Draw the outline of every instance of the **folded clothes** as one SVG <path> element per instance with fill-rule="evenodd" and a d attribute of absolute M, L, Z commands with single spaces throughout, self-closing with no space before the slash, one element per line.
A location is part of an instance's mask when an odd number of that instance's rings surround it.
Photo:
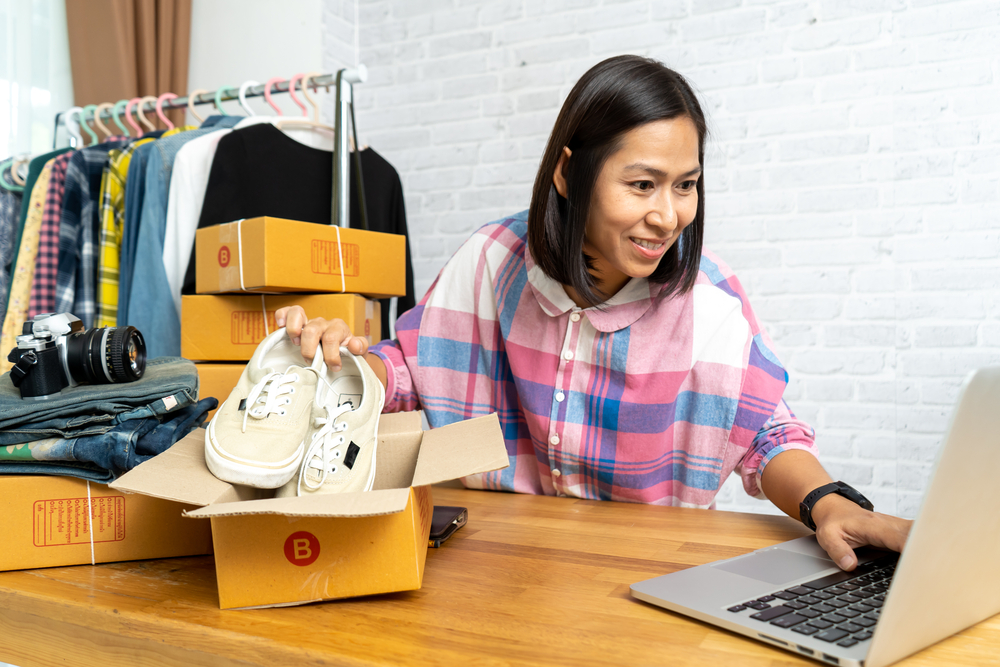
<path fill-rule="evenodd" d="M 197 400 L 198 376 L 194 362 L 178 357 L 160 357 L 147 361 L 144 376 L 135 382 L 79 385 L 39 399 L 22 399 L 19 391 L 12 383 L 8 373 L 0 378 L 0 446 L 35 442 L 48 438 L 71 439 L 106 434 L 127 421 L 162 416 L 191 405 Z"/>
<path fill-rule="evenodd" d="M 0 474 L 60 475 L 76 477 L 102 483 L 109 483 L 132 468 L 164 451 L 203 423 L 208 413 L 219 405 L 215 398 L 206 398 L 184 408 L 174 409 L 166 414 L 121 421 L 103 434 L 72 438 L 50 438 L 17 445 L 0 446 Z"/>

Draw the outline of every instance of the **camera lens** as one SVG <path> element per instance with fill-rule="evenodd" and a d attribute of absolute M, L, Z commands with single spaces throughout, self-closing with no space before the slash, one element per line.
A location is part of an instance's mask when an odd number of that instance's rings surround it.
<path fill-rule="evenodd" d="M 103 384 L 136 381 L 144 374 L 146 355 L 146 348 L 141 334 L 134 326 L 112 328 L 96 328 L 67 336 L 67 370 L 78 383 Z"/>

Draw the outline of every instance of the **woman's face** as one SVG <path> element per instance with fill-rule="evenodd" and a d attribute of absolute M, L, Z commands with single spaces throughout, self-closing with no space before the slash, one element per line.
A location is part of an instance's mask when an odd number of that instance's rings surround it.
<path fill-rule="evenodd" d="M 701 175 L 698 132 L 693 122 L 685 116 L 672 119 L 655 121 L 635 128 L 624 135 L 621 148 L 606 161 L 596 181 L 585 233 L 584 252 L 593 258 L 600 289 L 609 297 L 616 293 L 632 278 L 649 277 L 667 250 L 676 242 L 684 228 L 694 220 L 698 204 L 697 182 Z"/>

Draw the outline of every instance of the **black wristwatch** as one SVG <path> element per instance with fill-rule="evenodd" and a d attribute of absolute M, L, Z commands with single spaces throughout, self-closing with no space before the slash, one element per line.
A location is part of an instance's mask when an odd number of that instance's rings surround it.
<path fill-rule="evenodd" d="M 821 486 L 809 493 L 800 504 L 800 518 L 803 524 L 815 531 L 816 527 L 811 515 L 813 508 L 818 500 L 831 493 L 836 493 L 850 500 L 868 511 L 874 511 L 874 506 L 867 498 L 848 484 L 838 481 Z"/>

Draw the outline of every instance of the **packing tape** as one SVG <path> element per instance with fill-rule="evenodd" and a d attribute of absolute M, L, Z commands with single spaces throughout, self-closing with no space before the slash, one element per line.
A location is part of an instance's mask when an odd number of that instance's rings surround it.
<path fill-rule="evenodd" d="M 89 480 L 86 481 L 87 489 L 87 508 L 88 526 L 90 538 L 91 564 L 95 565 L 94 531 L 93 526 L 93 515 Z"/>
<path fill-rule="evenodd" d="M 243 267 L 242 237 L 241 232 L 241 226 L 244 219 L 240 219 L 237 223 L 238 262 L 239 267 L 240 287 L 242 291 L 247 291 L 245 287 Z"/>

